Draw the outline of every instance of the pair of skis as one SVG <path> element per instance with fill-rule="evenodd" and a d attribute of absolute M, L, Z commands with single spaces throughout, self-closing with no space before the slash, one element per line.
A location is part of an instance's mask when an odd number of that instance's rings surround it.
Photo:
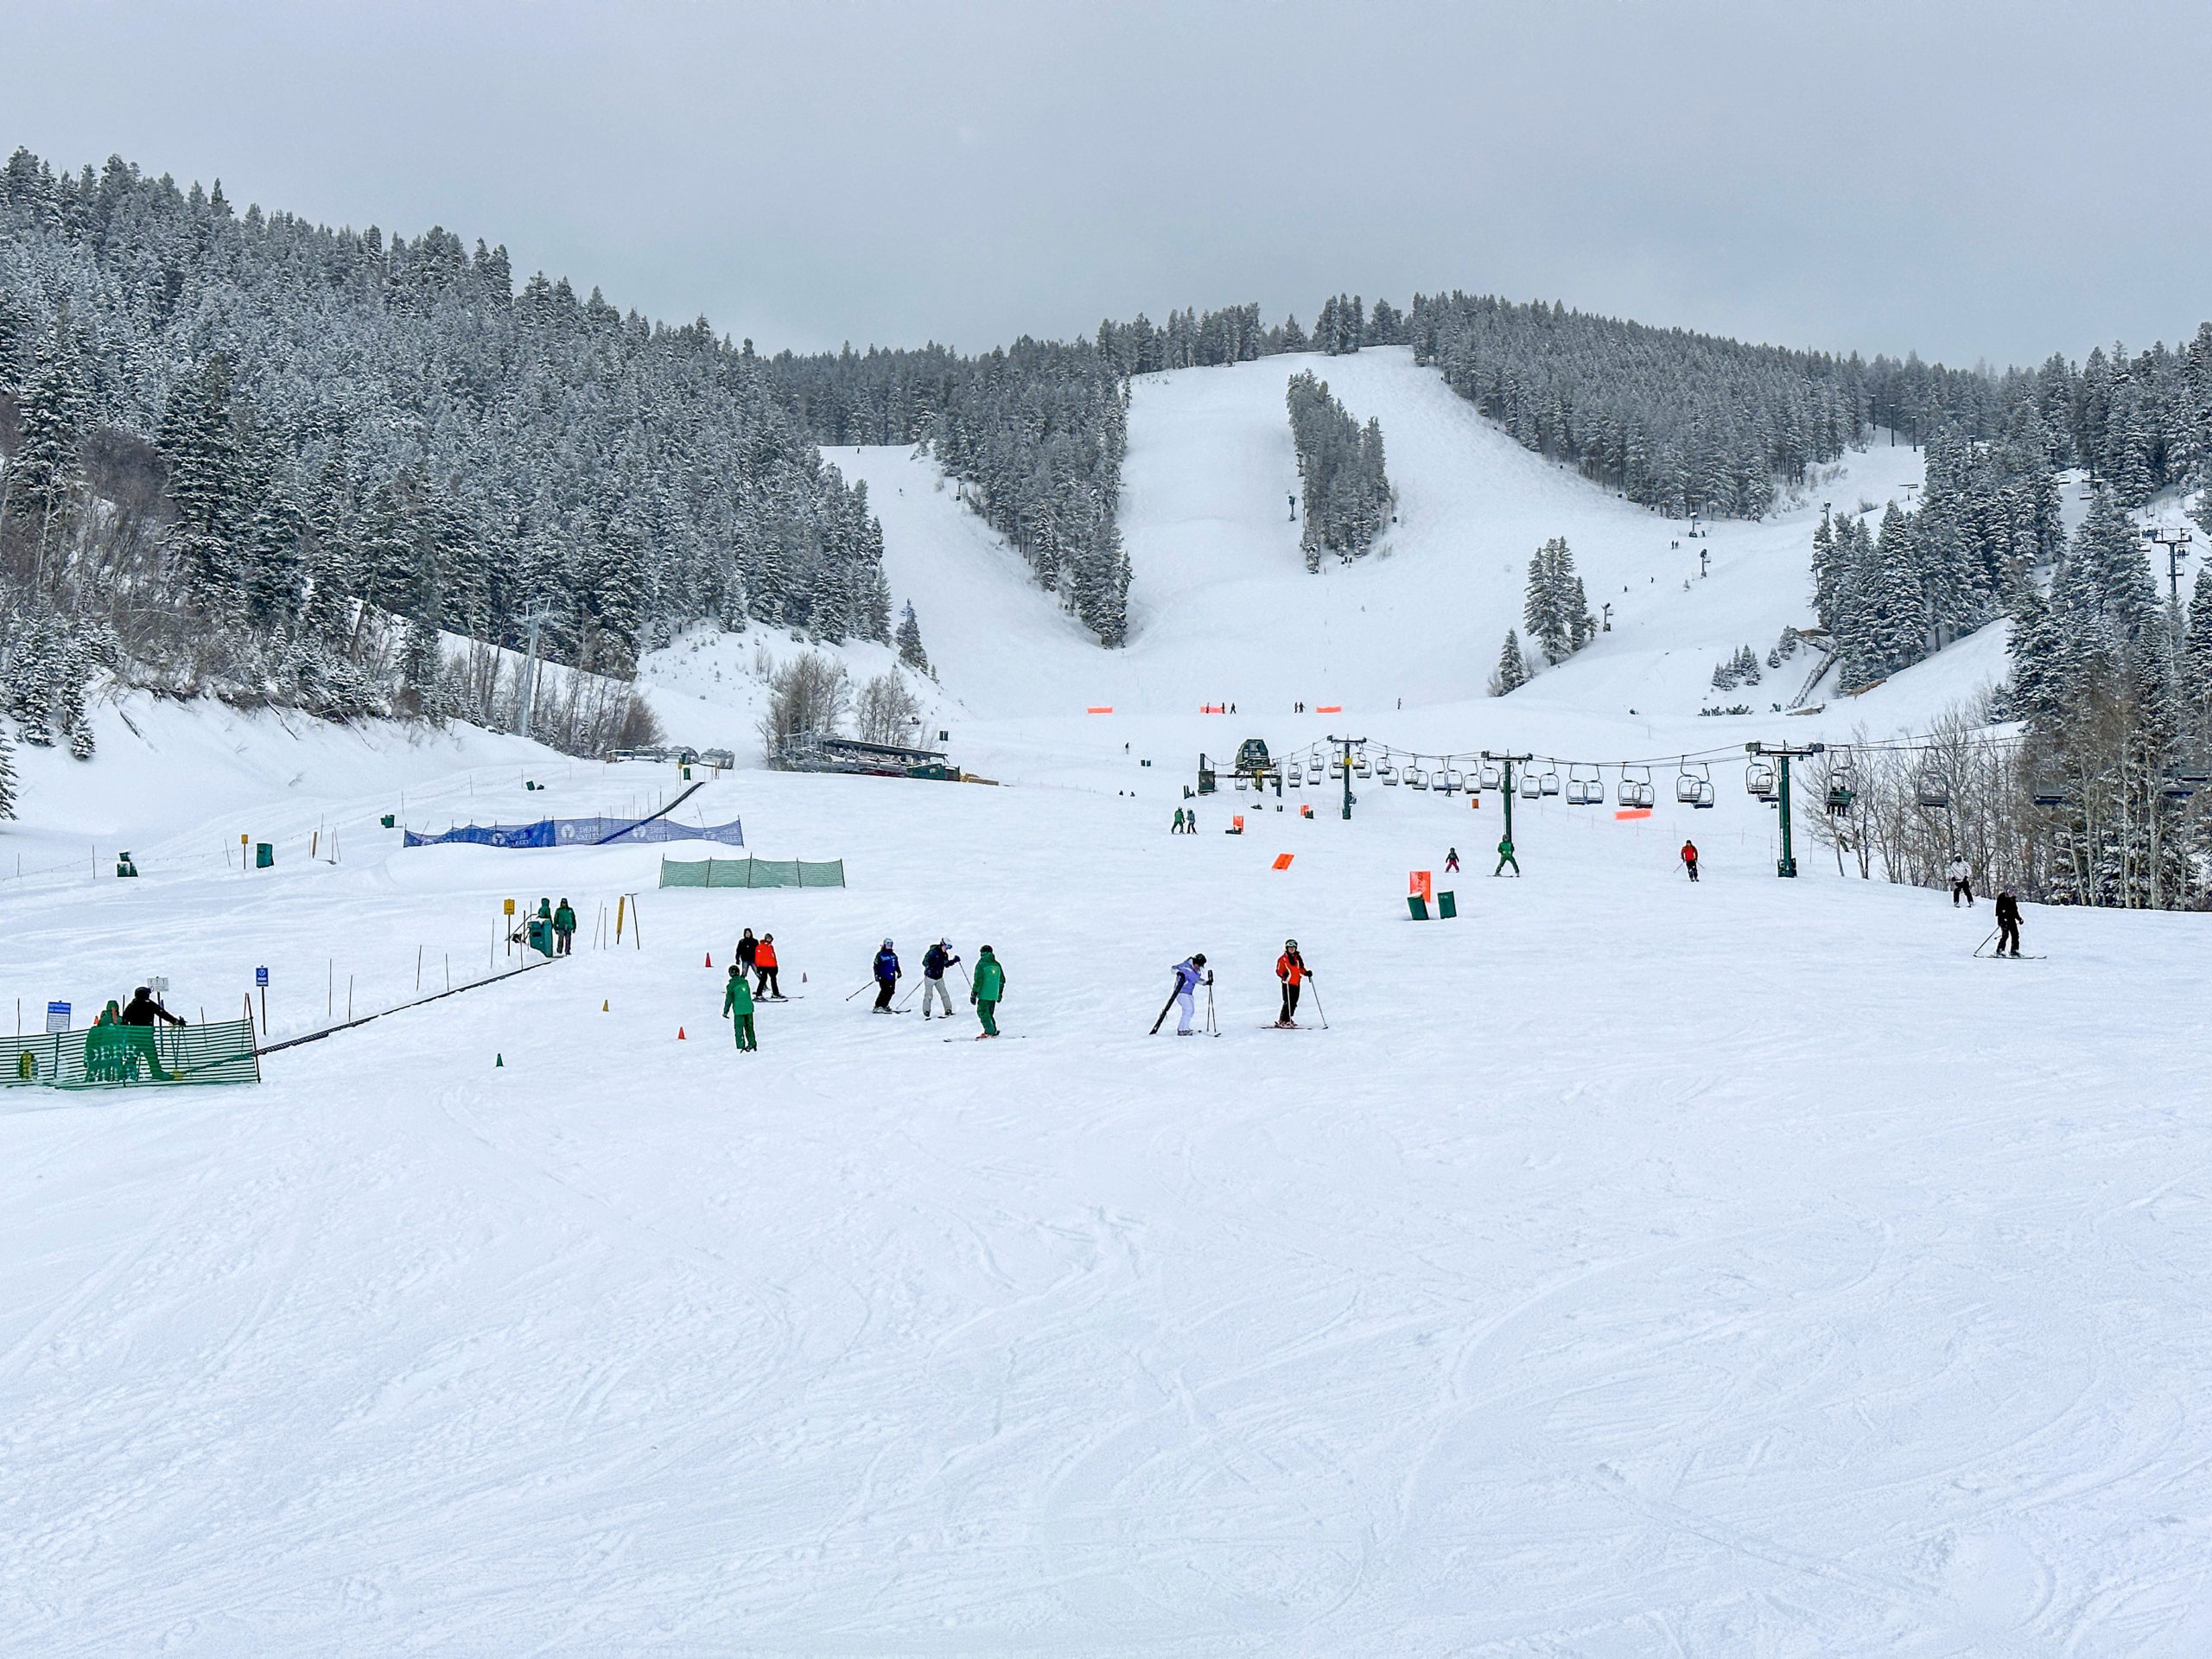
<path fill-rule="evenodd" d="M 1205 1023 L 1206 1034 L 1218 1038 L 1222 1033 L 1218 1031 L 1215 1011 L 1211 976 L 1210 973 L 1205 982 L 1207 992 L 1207 1004 Z M 1173 1007 L 1181 993 L 1179 988 L 1173 989 L 1147 1034 L 1158 1034 L 1168 1013 Z"/>

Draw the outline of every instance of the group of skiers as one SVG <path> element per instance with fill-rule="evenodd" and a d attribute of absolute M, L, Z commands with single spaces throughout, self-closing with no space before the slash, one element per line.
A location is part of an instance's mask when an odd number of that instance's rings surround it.
<path fill-rule="evenodd" d="M 1171 834 L 1197 834 L 1195 807 L 1188 809 L 1179 807 L 1175 812 L 1171 829 Z"/>
<path fill-rule="evenodd" d="M 979 947 L 978 959 L 969 978 L 969 1001 L 983 1028 L 977 1040 L 999 1037 L 995 1012 L 1004 995 L 1006 978 L 1004 969 L 989 944 Z M 951 1018 L 954 1011 L 950 994 L 944 982 L 948 971 L 964 960 L 951 950 L 949 941 L 942 937 L 925 952 L 922 965 L 922 1012 L 925 1020 L 931 1017 L 933 1001 L 944 1018 Z M 872 973 L 877 994 L 872 1012 L 884 1014 L 902 1012 L 892 1007 L 892 998 L 903 973 L 893 940 L 887 937 L 874 959 Z"/>
<path fill-rule="evenodd" d="M 1214 976 L 1204 952 L 1195 952 L 1173 966 L 1171 995 L 1152 1029 L 1155 1034 L 1171 1007 L 1178 1011 L 1177 1036 L 1196 1035 L 1196 995 L 1200 988 L 1208 991 L 1207 1029 L 1215 1028 L 1211 995 Z M 1305 962 L 1296 939 L 1287 939 L 1274 967 L 1281 998 L 1275 1028 L 1299 1029 L 1296 1014 L 1306 982 L 1316 977 L 1313 969 Z"/>

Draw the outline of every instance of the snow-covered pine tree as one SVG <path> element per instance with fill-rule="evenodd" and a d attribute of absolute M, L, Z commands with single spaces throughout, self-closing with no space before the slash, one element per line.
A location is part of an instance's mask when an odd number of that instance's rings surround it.
<path fill-rule="evenodd" d="M 899 658 L 906 666 L 922 673 L 932 673 L 922 640 L 918 620 L 912 603 L 909 601 L 905 604 L 896 634 Z"/>
<path fill-rule="evenodd" d="M 1489 685 L 1490 694 L 1495 697 L 1508 695 L 1527 683 L 1529 673 L 1517 632 L 1509 628 Z"/>
<path fill-rule="evenodd" d="M 4 728 L 0 728 L 0 819 L 16 818 L 19 793 L 19 784 L 13 765 L 13 746 Z"/>

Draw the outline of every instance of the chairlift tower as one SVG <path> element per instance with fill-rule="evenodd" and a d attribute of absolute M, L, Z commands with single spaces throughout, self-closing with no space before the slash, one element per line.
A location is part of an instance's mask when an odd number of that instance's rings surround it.
<path fill-rule="evenodd" d="M 2169 564 L 2170 595 L 2173 605 L 2178 609 L 2178 573 L 2180 563 L 2188 556 L 2183 550 L 2193 541 L 2192 533 L 2185 527 L 2146 526 L 2140 531 L 2146 544 L 2164 549 Z"/>
<path fill-rule="evenodd" d="M 1349 822 L 1352 816 L 1353 798 L 1351 789 L 1353 772 L 1352 755 L 1355 746 L 1363 746 L 1367 741 L 1364 737 L 1339 737 L 1331 734 L 1326 741 L 1342 746 L 1342 818 Z"/>
<path fill-rule="evenodd" d="M 1777 864 L 1777 878 L 1795 879 L 1798 874 L 1793 851 L 1790 817 L 1790 760 L 1808 758 L 1825 752 L 1825 744 L 1815 743 L 1801 747 L 1774 746 L 1755 741 L 1745 743 L 1746 753 L 1755 757 L 1778 761 L 1778 807 L 1781 821 L 1781 851 Z"/>
<path fill-rule="evenodd" d="M 540 631 L 554 614 L 550 606 L 541 601 L 523 619 L 528 626 L 526 658 L 522 684 L 519 689 L 516 734 L 526 740 L 530 735 L 537 679 Z"/>
<path fill-rule="evenodd" d="M 1503 785 L 1501 798 L 1503 803 L 1503 840 L 1510 842 L 1513 840 L 1513 804 L 1516 793 L 1513 770 L 1516 764 L 1525 764 L 1533 761 L 1533 753 L 1497 753 L 1486 750 L 1479 752 L 1482 760 L 1499 762 L 1503 766 Z"/>

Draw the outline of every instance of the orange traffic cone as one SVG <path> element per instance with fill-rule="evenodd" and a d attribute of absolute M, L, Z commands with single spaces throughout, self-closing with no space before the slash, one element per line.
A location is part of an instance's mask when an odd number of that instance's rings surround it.
<path fill-rule="evenodd" d="M 685 1034 L 683 1028 L 680 1026 L 677 1036 L 677 1040 L 686 1040 Z"/>

